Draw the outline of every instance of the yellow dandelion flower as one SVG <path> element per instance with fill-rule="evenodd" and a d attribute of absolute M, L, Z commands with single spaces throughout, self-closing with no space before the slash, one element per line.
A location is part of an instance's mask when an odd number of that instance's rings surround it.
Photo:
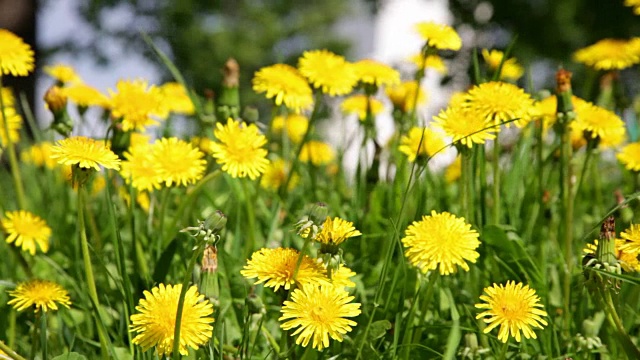
<path fill-rule="evenodd" d="M 535 103 L 534 107 L 531 114 L 532 117 L 542 119 L 543 123 L 543 128 L 545 131 L 552 127 L 557 122 L 557 99 L 556 95 L 551 95 Z M 576 96 L 572 96 L 572 103 L 574 110 L 577 114 L 583 109 L 589 106 L 590 103 Z"/>
<path fill-rule="evenodd" d="M 30 46 L 23 41 L 20 37 L 5 29 L 0 29 L 0 76 L 4 75 L 21 76 L 27 76 L 34 68 L 34 53 Z"/>
<path fill-rule="evenodd" d="M 506 343 L 511 335 L 517 342 L 521 341 L 521 331 L 527 339 L 532 338 L 537 339 L 536 335 L 532 327 L 541 329 L 547 325 L 547 321 L 542 318 L 549 315 L 543 310 L 543 305 L 539 303 L 540 299 L 536 294 L 535 290 L 526 285 L 512 281 L 508 281 L 506 285 L 494 285 L 484 289 L 485 295 L 480 295 L 480 299 L 486 303 L 480 303 L 475 305 L 476 308 L 486 310 L 477 315 L 475 319 L 481 319 L 489 325 L 484 329 L 483 333 L 488 333 L 498 326 L 500 326 L 498 339 Z"/>
<path fill-rule="evenodd" d="M 266 93 L 265 96 L 269 99 L 274 98 L 274 101 L 277 106 L 283 105 L 292 110 L 298 113 L 311 108 L 313 104 L 312 90 L 304 77 L 299 73 L 297 69 L 285 64 L 277 64 L 262 68 L 256 72 L 252 81 L 254 91 L 258 93 Z"/>
<path fill-rule="evenodd" d="M 460 50 L 462 43 L 461 39 L 455 30 L 450 26 L 444 24 L 440 24 L 432 22 L 422 22 L 416 24 L 415 27 L 417 31 L 430 47 L 442 50 L 453 50 L 455 51 Z"/>
<path fill-rule="evenodd" d="M 269 162 L 267 158 L 267 150 L 262 147 L 267 143 L 266 137 L 262 135 L 256 125 L 252 124 L 248 125 L 229 118 L 226 125 L 222 125 L 219 121 L 216 125 L 214 133 L 219 142 L 212 142 L 211 147 L 212 155 L 222 167 L 222 170 L 230 174 L 233 178 L 240 177 L 248 177 L 253 180 L 260 176 L 266 169 Z"/>
<path fill-rule="evenodd" d="M 281 134 L 283 128 L 286 128 L 286 132 L 289 138 L 293 143 L 299 144 L 302 140 L 308 129 L 309 120 L 306 116 L 299 114 L 288 114 L 286 117 L 282 116 L 278 116 L 274 117 L 271 123 L 271 130 L 277 134 Z"/>
<path fill-rule="evenodd" d="M 155 346 L 159 356 L 170 355 L 173 351 L 176 316 L 182 284 L 170 285 L 159 284 L 159 286 L 153 288 L 151 292 L 144 290 L 144 299 L 140 300 L 136 310 L 140 312 L 130 316 L 131 324 L 131 331 L 137 333 L 132 342 L 142 347 L 144 351 Z M 203 295 L 198 293 L 196 286 L 192 286 L 187 290 L 184 300 L 180 327 L 179 353 L 184 356 L 189 354 L 188 348 L 197 349 L 208 342 L 212 335 L 213 328 L 210 324 L 214 322 L 213 313 L 213 306 Z"/>
<path fill-rule="evenodd" d="M 338 217 L 332 219 L 328 216 L 322 226 L 321 230 L 313 240 L 322 244 L 329 245 L 338 245 L 345 241 L 348 238 L 362 235 L 362 233 L 353 227 L 353 222 L 349 222 Z"/>
<path fill-rule="evenodd" d="M 626 229 L 625 231 L 620 234 L 620 237 L 626 241 L 623 245 L 620 246 L 620 250 L 637 255 L 640 255 L 640 224 L 631 224 L 630 228 Z"/>
<path fill-rule="evenodd" d="M 57 167 L 57 162 L 55 159 L 51 158 L 53 145 L 52 142 L 44 141 L 37 144 L 34 144 L 26 150 L 22 151 L 21 156 L 21 160 L 27 163 L 31 163 L 38 167 L 45 167 L 49 169 L 53 169 Z"/>
<path fill-rule="evenodd" d="M 461 157 L 457 156 L 455 160 L 446 168 L 444 175 L 444 177 L 447 182 L 448 183 L 452 183 L 458 180 L 461 176 Z"/>
<path fill-rule="evenodd" d="M 627 272 L 636 272 L 640 271 L 640 262 L 638 259 L 638 254 L 625 250 L 621 250 L 621 247 L 627 243 L 625 240 L 619 239 L 615 239 L 615 256 L 620 264 L 623 270 Z M 597 248 L 599 242 L 596 238 L 592 243 L 587 243 L 583 249 L 583 254 L 596 254 Z"/>
<path fill-rule="evenodd" d="M 198 148 L 199 150 L 208 155 L 211 155 L 211 145 L 213 142 L 210 138 L 206 137 L 201 137 L 195 136 L 190 139 L 190 142 L 193 146 Z"/>
<path fill-rule="evenodd" d="M 0 97 L 1 97 L 4 104 L 5 108 L 12 107 L 14 107 L 15 103 L 15 97 L 14 97 L 12 89 L 8 87 L 3 87 L 1 88 L 0 89 Z"/>
<path fill-rule="evenodd" d="M 82 83 L 75 83 L 64 87 L 61 91 L 63 95 L 73 102 L 82 107 L 97 106 L 104 108 L 107 108 L 111 105 L 108 97 L 92 86 Z"/>
<path fill-rule="evenodd" d="M 376 117 L 375 116 L 380 113 L 384 110 L 384 106 L 382 102 L 372 97 L 369 97 L 363 94 L 357 94 L 349 97 L 344 100 L 341 105 L 341 110 L 346 114 L 357 114 L 360 121 L 365 121 L 367 113 L 367 107 L 370 106 L 372 116 Z"/>
<path fill-rule="evenodd" d="M 504 61 L 500 75 L 500 79 L 507 79 L 515 81 L 522 77 L 524 73 L 523 67 L 519 64 L 515 58 L 511 58 Z M 489 68 L 493 70 L 497 70 L 504 56 L 503 52 L 498 50 L 494 50 L 482 49 L 482 55 Z"/>
<path fill-rule="evenodd" d="M 640 0 L 625 0 L 624 3 L 625 6 L 629 7 L 633 7 L 633 11 L 635 15 L 640 15 Z"/>
<path fill-rule="evenodd" d="M 114 118 L 121 118 L 123 131 L 139 130 L 144 131 L 147 126 L 159 124 L 157 120 L 166 118 L 168 114 L 164 101 L 164 97 L 160 89 L 154 85 L 149 86 L 147 82 L 143 80 L 126 81 L 120 80 L 116 85 L 116 91 L 109 89 L 111 113 Z"/>
<path fill-rule="evenodd" d="M 360 303 L 351 303 L 355 297 L 349 295 L 343 288 L 328 285 L 318 286 L 307 286 L 295 289 L 291 295 L 291 301 L 284 301 L 281 311 L 282 315 L 278 320 L 283 322 L 280 327 L 285 330 L 296 329 L 290 336 L 298 336 L 295 343 L 304 347 L 312 340 L 312 347 L 318 350 L 329 347 L 329 337 L 340 342 L 345 334 L 351 331 L 353 326 L 358 324 L 354 321 L 347 318 L 356 317 L 361 314 Z"/>
<path fill-rule="evenodd" d="M 22 117 L 16 112 L 15 108 L 11 107 L 5 107 L 4 112 L 4 116 L 0 111 L 0 144 L 2 148 L 6 147 L 9 140 L 13 144 L 17 143 L 20 139 L 20 131 L 22 124 Z M 8 136 L 7 134 L 5 126 L 5 121 L 9 128 Z"/>
<path fill-rule="evenodd" d="M 403 135 L 400 139 L 400 145 L 398 148 L 399 151 L 405 154 L 410 162 L 414 162 L 416 157 L 425 159 L 434 155 L 438 151 L 445 147 L 445 142 L 441 134 L 430 128 L 413 127 L 409 131 L 407 135 Z"/>
<path fill-rule="evenodd" d="M 488 122 L 492 124 L 499 124 L 505 121 L 517 119 L 514 123 L 518 127 L 524 127 L 529 121 L 534 108 L 534 100 L 522 89 L 512 84 L 503 82 L 489 82 L 475 86 L 467 92 L 465 106 L 471 109 L 483 117 Z M 511 122 L 506 125 L 510 126 Z"/>
<path fill-rule="evenodd" d="M 458 141 L 462 144 L 470 148 L 475 144 L 483 144 L 488 140 L 495 139 L 495 133 L 500 128 L 496 127 L 491 127 L 491 124 L 487 124 L 484 117 L 477 115 L 473 110 L 460 106 L 454 106 L 450 105 L 447 109 L 441 110 L 438 115 L 433 117 L 434 123 L 434 127 L 442 129 L 447 136 L 451 137 L 454 143 Z"/>
<path fill-rule="evenodd" d="M 327 283 L 340 288 L 355 288 L 356 284 L 350 279 L 358 274 L 356 273 L 349 268 L 341 264 L 338 269 L 332 273 L 331 280 L 327 279 Z"/>
<path fill-rule="evenodd" d="M 151 147 L 151 154 L 159 179 L 169 187 L 173 185 L 180 186 L 186 186 L 197 181 L 203 177 L 207 164 L 203 153 L 186 141 L 173 137 L 169 138 L 162 138 L 156 141 Z"/>
<path fill-rule="evenodd" d="M 65 64 L 55 64 L 57 65 L 44 66 L 43 70 L 44 72 L 58 81 L 65 84 L 72 83 L 81 83 L 82 81 L 81 77 L 77 74 L 73 67 Z"/>
<path fill-rule="evenodd" d="M 618 159 L 628 170 L 633 171 L 640 171 L 640 142 L 636 142 L 628 144 L 622 148 L 618 154 L 616 155 Z"/>
<path fill-rule="evenodd" d="M 43 219 L 38 216 L 23 210 L 17 211 L 7 211 L 1 222 L 3 229 L 7 234 L 6 243 L 15 243 L 15 246 L 20 247 L 24 251 L 28 252 L 34 256 L 36 252 L 36 246 L 45 254 L 49 249 L 49 239 L 52 233 L 51 229 Z"/>
<path fill-rule="evenodd" d="M 590 103 L 575 110 L 577 114 L 576 119 L 572 122 L 572 126 L 575 126 L 577 131 L 585 133 L 586 137 L 600 140 L 601 145 L 606 146 L 615 146 L 620 144 L 624 139 L 626 132 L 624 123 L 616 114 L 611 111 Z"/>
<path fill-rule="evenodd" d="M 18 284 L 14 291 L 9 291 L 9 295 L 14 298 L 8 301 L 7 305 L 12 305 L 17 311 L 21 311 L 33 306 L 35 306 L 35 312 L 53 310 L 58 310 L 58 304 L 68 308 L 71 303 L 68 293 L 65 289 L 56 283 L 51 281 L 35 279 Z"/>
<path fill-rule="evenodd" d="M 355 68 L 355 71 L 359 81 L 365 84 L 374 85 L 377 87 L 395 85 L 400 83 L 400 75 L 398 71 L 387 65 L 377 61 L 369 59 L 365 59 L 359 61 L 354 64 Z"/>
<path fill-rule="evenodd" d="M 291 168 L 290 164 L 282 159 L 278 159 L 270 162 L 262 176 L 260 182 L 260 186 L 266 189 L 277 191 L 286 181 Z M 289 181 L 288 190 L 293 190 L 299 181 L 299 177 L 295 172 Z"/>
<path fill-rule="evenodd" d="M 432 69 L 443 75 L 447 74 L 448 70 L 446 65 L 440 56 L 436 55 L 427 55 L 425 58 L 422 53 L 418 53 L 409 57 L 408 60 L 416 66 L 419 70 Z"/>
<path fill-rule="evenodd" d="M 120 174 L 128 184 L 131 183 L 133 187 L 141 191 L 152 191 L 161 187 L 162 180 L 159 174 L 157 164 L 152 154 L 152 148 L 151 144 L 140 144 L 131 146 L 128 151 L 124 153 L 125 160 L 121 164 Z"/>
<path fill-rule="evenodd" d="M 51 157 L 57 160 L 58 163 L 64 165 L 77 165 L 81 168 L 92 168 L 96 170 L 100 170 L 100 166 L 110 169 L 119 170 L 120 160 L 117 155 L 104 145 L 104 141 L 97 141 L 93 139 L 81 136 L 77 136 L 64 139 L 58 141 L 55 146 L 51 149 L 52 153 Z"/>
<path fill-rule="evenodd" d="M 311 51 L 305 51 L 299 61 L 298 67 L 301 74 L 305 76 L 316 88 L 320 88 L 322 92 L 334 96 L 346 95 L 352 91 L 358 80 L 353 64 L 349 63 L 341 56 L 335 54 L 327 50 L 313 50 Z"/>
<path fill-rule="evenodd" d="M 466 261 L 475 263 L 480 254 L 476 250 L 480 243 L 477 232 L 471 229 L 471 225 L 467 224 L 464 218 L 459 218 L 447 212 L 439 213 L 432 211 L 430 216 L 423 216 L 421 221 L 415 221 L 408 227 L 402 240 L 405 250 L 405 254 L 412 264 L 420 269 L 423 273 L 438 268 L 441 275 L 447 275 L 457 272 L 457 265 L 467 271 L 469 267 Z"/>
<path fill-rule="evenodd" d="M 630 40 L 612 39 L 604 39 L 599 41 L 594 44 L 578 50 L 573 55 L 575 61 L 582 63 L 597 70 L 621 70 L 632 66 L 636 64 L 640 63 L 640 38 L 634 38 Z"/>
<path fill-rule="evenodd" d="M 332 162 L 335 158 L 335 152 L 332 147 L 328 144 L 320 141 L 311 140 L 304 144 L 301 150 L 299 160 L 305 163 L 311 162 L 315 166 L 319 166 L 326 165 Z"/>
<path fill-rule="evenodd" d="M 193 115 L 195 112 L 195 108 L 186 88 L 182 84 L 175 82 L 168 82 L 160 86 L 160 91 L 164 97 L 163 105 L 167 107 L 167 111 L 169 112 L 188 115 Z"/>
<path fill-rule="evenodd" d="M 399 109 L 404 112 L 408 112 L 412 110 L 417 102 L 418 105 L 424 104 L 427 99 L 426 93 L 419 85 L 416 81 L 405 81 L 398 85 L 389 87 L 386 88 L 386 93 L 393 104 L 395 108 Z M 417 93 L 417 100 L 416 97 L 416 91 Z"/>
<path fill-rule="evenodd" d="M 264 287 L 271 287 L 276 291 L 281 287 L 288 291 L 295 283 L 298 287 L 306 285 L 318 286 L 326 279 L 325 270 L 322 264 L 309 257 L 304 255 L 300 264 L 295 279 L 294 274 L 300 255 L 297 250 L 288 248 L 279 248 L 273 249 L 263 248 L 253 253 L 241 272 L 244 277 L 248 279 L 257 279 L 255 284 L 259 284 L 264 283 Z"/>

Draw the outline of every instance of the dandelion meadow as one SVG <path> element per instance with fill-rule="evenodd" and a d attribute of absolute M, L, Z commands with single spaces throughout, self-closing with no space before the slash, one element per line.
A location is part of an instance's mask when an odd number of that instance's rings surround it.
<path fill-rule="evenodd" d="M 568 49 L 547 83 L 534 82 L 526 60 L 511 53 L 512 48 L 489 49 L 467 44 L 459 28 L 436 22 L 417 22 L 412 29 L 422 44 L 402 67 L 370 58 L 354 58 L 325 49 L 304 49 L 289 59 L 247 73 L 236 59 L 210 66 L 224 75 L 216 93 L 195 87 L 153 40 L 140 33 L 156 60 L 174 78 L 156 85 L 142 78 L 117 80 L 105 93 L 85 81 L 72 64 L 43 64 L 28 43 L 11 31 L 0 28 L 0 235 L 0 358 L 11 359 L 640 359 L 640 190 L 640 89 L 622 81 L 625 76 L 639 77 L 640 37 L 605 38 L 581 49 Z M 40 70 L 50 86 L 36 106 L 46 107 L 48 118 L 35 119 L 22 95 L 4 83 Z M 432 77 L 446 77 L 455 56 L 468 57 L 467 87 L 455 93 L 427 92 L 422 85 Z M 447 100 L 429 117 L 420 108 L 437 95 Z M 387 119 L 394 135 L 381 138 L 378 124 Z M 621 10 L 638 13 L 638 1 L 619 2 Z M 247 91 L 263 105 L 241 98 Z M 571 69 L 578 69 L 590 79 L 578 78 Z M 349 156 L 346 143 L 356 149 Z"/>

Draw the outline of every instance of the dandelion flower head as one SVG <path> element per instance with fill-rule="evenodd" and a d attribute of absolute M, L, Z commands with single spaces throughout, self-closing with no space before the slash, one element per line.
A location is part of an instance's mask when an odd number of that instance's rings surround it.
<path fill-rule="evenodd" d="M 529 94 L 525 93 L 524 90 L 510 83 L 494 81 L 476 85 L 467 92 L 465 106 L 471 109 L 481 116 L 490 124 L 499 124 L 506 121 L 517 119 L 514 123 L 518 127 L 524 127 L 530 119 L 530 115 L 534 108 L 534 101 Z M 506 125 L 510 126 L 511 122 Z"/>
<path fill-rule="evenodd" d="M 362 233 L 353 226 L 353 222 L 349 222 L 338 217 L 332 219 L 328 216 L 322 226 L 321 230 L 313 240 L 317 242 L 328 245 L 338 245 L 345 241 L 348 238 L 362 235 Z"/>
<path fill-rule="evenodd" d="M 289 172 L 291 169 L 291 165 L 283 159 L 277 159 L 270 162 L 262 176 L 260 182 L 261 187 L 275 191 L 285 184 L 287 180 Z M 288 190 L 294 189 L 299 181 L 299 177 L 295 172 L 289 181 Z"/>
<path fill-rule="evenodd" d="M 138 313 L 131 315 L 131 331 L 137 333 L 133 340 L 134 344 L 140 345 L 144 351 L 155 346 L 159 356 L 170 355 L 173 351 L 176 316 L 182 284 L 170 285 L 159 284 L 150 291 L 144 290 L 144 297 L 136 307 Z M 202 295 L 198 293 L 196 286 L 192 286 L 187 290 L 184 300 L 184 306 L 182 310 L 179 353 L 184 356 L 188 354 L 188 348 L 197 349 L 208 342 L 212 335 L 213 328 L 210 324 L 214 322 L 213 313 L 213 305 Z"/>
<path fill-rule="evenodd" d="M 62 88 L 62 94 L 79 106 L 83 107 L 96 106 L 104 108 L 107 108 L 111 105 L 108 97 L 92 86 L 82 83 L 74 83 Z"/>
<path fill-rule="evenodd" d="M 127 183 L 131 183 L 133 187 L 141 191 L 152 191 L 155 189 L 160 189 L 162 181 L 159 175 L 157 164 L 153 156 L 151 144 L 138 144 L 136 145 L 131 145 L 128 151 L 124 152 L 125 159 L 121 164 L 120 174 Z"/>
<path fill-rule="evenodd" d="M 302 140 L 308 129 L 309 120 L 306 116 L 299 114 L 289 114 L 286 116 L 275 116 L 271 123 L 271 130 L 277 134 L 281 134 L 283 128 L 286 128 L 286 133 L 289 138 L 293 143 L 299 144 Z"/>
<path fill-rule="evenodd" d="M 640 142 L 636 142 L 625 145 L 616 156 L 621 163 L 630 171 L 640 171 Z"/>
<path fill-rule="evenodd" d="M 0 29 L 0 76 L 4 75 L 21 76 L 26 76 L 35 68 L 34 57 L 34 53 L 30 46 L 27 44 L 19 37 L 13 33 L 5 29 Z"/>
<path fill-rule="evenodd" d="M 620 246 L 620 250 L 623 251 L 635 254 L 636 255 L 640 255 L 640 224 L 631 224 L 630 227 L 620 234 L 620 237 L 625 240 L 624 244 Z"/>
<path fill-rule="evenodd" d="M 36 279 L 21 283 L 13 290 L 8 292 L 13 299 L 9 300 L 7 304 L 13 306 L 17 311 L 21 311 L 33 306 L 35 306 L 35 312 L 43 311 L 46 312 L 50 310 L 58 310 L 58 304 L 68 308 L 71 303 L 68 293 L 65 289 L 56 283 L 51 281 Z"/>
<path fill-rule="evenodd" d="M 411 56 L 408 60 L 416 66 L 420 70 L 431 69 L 435 70 L 442 75 L 447 75 L 448 70 L 446 65 L 440 56 L 436 55 L 428 55 L 425 57 L 422 53 L 418 53 Z"/>
<path fill-rule="evenodd" d="M 509 58 L 503 62 L 501 71 L 500 75 L 500 79 L 506 79 L 515 81 L 522 77 L 524 70 L 515 58 Z M 504 56 L 503 52 L 498 50 L 494 50 L 482 49 L 482 55 L 484 60 L 490 69 L 497 70 Z"/>
<path fill-rule="evenodd" d="M 457 156 L 455 160 L 445 169 L 444 177 L 447 182 L 448 183 L 452 183 L 459 179 L 461 176 L 461 156 Z"/>
<path fill-rule="evenodd" d="M 116 91 L 109 89 L 111 110 L 112 116 L 117 119 L 121 118 L 123 131 L 139 130 L 144 131 L 146 127 L 159 124 L 157 120 L 166 118 L 168 115 L 162 92 L 159 88 L 153 85 L 149 86 L 147 82 L 143 80 L 120 80 L 116 85 Z"/>
<path fill-rule="evenodd" d="M 386 88 L 386 93 L 393 104 L 395 108 L 399 109 L 405 113 L 410 111 L 417 105 L 425 104 L 427 97 L 425 92 L 414 79 L 413 81 L 405 81 L 398 85 Z M 416 91 L 417 93 L 417 99 L 416 96 Z"/>
<path fill-rule="evenodd" d="M 21 247 L 23 251 L 29 252 L 31 255 L 35 255 L 37 247 L 45 254 L 49 249 L 49 239 L 52 233 L 51 229 L 43 219 L 36 215 L 24 210 L 17 211 L 7 211 L 1 221 L 2 227 L 7 234 L 6 243 L 15 243 L 15 246 Z"/>
<path fill-rule="evenodd" d="M 186 186 L 199 180 L 203 177 L 206 167 L 206 161 L 202 152 L 191 144 L 175 137 L 158 139 L 151 147 L 151 154 L 159 179 L 167 186 Z"/>
<path fill-rule="evenodd" d="M 407 135 L 403 135 L 400 140 L 401 144 L 398 148 L 399 151 L 405 154 L 410 162 L 415 162 L 416 158 L 428 158 L 436 154 L 436 152 L 444 148 L 445 144 L 442 134 L 430 128 L 413 127 L 409 131 Z"/>
<path fill-rule="evenodd" d="M 319 166 L 326 165 L 332 162 L 335 158 L 335 152 L 332 147 L 328 144 L 324 142 L 312 140 L 305 143 L 302 148 L 300 154 L 299 158 L 301 162 L 307 163 L 311 162 L 315 166 Z"/>
<path fill-rule="evenodd" d="M 288 291 L 296 283 L 298 287 L 306 285 L 310 285 L 317 286 L 326 280 L 325 270 L 322 264 L 304 254 L 295 278 L 294 275 L 300 254 L 297 250 L 288 248 L 277 248 L 273 249 L 263 248 L 253 253 L 241 272 L 244 277 L 248 279 L 257 279 L 256 284 L 264 283 L 264 286 L 274 288 L 275 292 L 281 287 Z"/>
<path fill-rule="evenodd" d="M 248 125 L 243 122 L 239 122 L 229 118 L 225 126 L 218 122 L 214 131 L 214 135 L 219 142 L 212 142 L 211 147 L 212 155 L 222 167 L 222 170 L 230 174 L 233 178 L 240 177 L 248 177 L 253 180 L 260 176 L 265 171 L 269 161 L 267 158 L 267 150 L 262 147 L 267 143 L 266 137 L 260 132 L 256 125 L 252 124 Z"/>
<path fill-rule="evenodd" d="M 336 287 L 345 288 L 355 288 L 356 284 L 350 279 L 352 278 L 357 275 L 357 274 L 345 265 L 340 265 L 337 270 L 334 271 L 331 276 L 331 280 L 327 279 L 327 283 L 332 285 Z"/>
<path fill-rule="evenodd" d="M 597 70 L 621 70 L 632 66 L 636 64 L 640 63 L 640 38 L 637 37 L 630 40 L 612 39 L 607 38 L 599 41 L 594 44 L 578 50 L 573 55 L 575 61 L 582 63 Z"/>
<path fill-rule="evenodd" d="M 398 71 L 383 63 L 369 59 L 364 59 L 355 63 L 355 70 L 359 81 L 365 84 L 373 85 L 377 87 L 395 85 L 400 83 L 400 75 Z"/>
<path fill-rule="evenodd" d="M 81 168 L 92 168 L 99 171 L 101 166 L 110 169 L 118 170 L 120 163 L 118 156 L 105 146 L 103 141 L 97 141 L 93 139 L 81 136 L 76 136 L 59 140 L 53 148 L 51 157 L 57 160 L 59 164 L 66 165 L 77 165 Z"/>
<path fill-rule="evenodd" d="M 292 110 L 298 113 L 311 108 L 313 104 L 312 90 L 306 80 L 297 69 L 289 65 L 283 64 L 277 64 L 262 68 L 256 72 L 252 81 L 254 91 L 258 93 L 265 93 L 266 98 L 270 99 L 273 98 L 274 102 L 277 106 L 283 105 Z"/>
<path fill-rule="evenodd" d="M 314 87 L 321 89 L 323 93 L 333 96 L 338 96 L 347 94 L 351 92 L 358 81 L 358 77 L 352 64 L 348 62 L 341 56 L 333 53 L 327 50 L 314 50 L 310 51 L 305 51 L 299 61 L 298 68 L 301 74 L 305 76 Z"/>
<path fill-rule="evenodd" d="M 506 343 L 511 335 L 517 342 L 521 342 L 521 331 L 527 339 L 532 338 L 537 339 L 536 335 L 532 328 L 537 328 L 541 329 L 547 325 L 547 321 L 542 318 L 548 316 L 544 310 L 539 297 L 533 289 L 526 285 L 512 281 L 508 281 L 506 286 L 502 284 L 498 285 L 494 284 L 484 289 L 485 294 L 480 296 L 480 300 L 485 302 L 474 305 L 477 309 L 486 309 L 475 317 L 482 320 L 489 325 L 482 332 L 488 333 L 499 325 L 498 339 Z"/>
<path fill-rule="evenodd" d="M 0 144 L 2 148 L 6 147 L 10 139 L 12 144 L 17 143 L 20 139 L 20 130 L 22 126 L 22 117 L 16 112 L 15 108 L 11 107 L 5 107 L 4 112 L 4 116 L 0 112 Z M 5 121 L 9 131 L 7 135 L 5 126 Z"/>
<path fill-rule="evenodd" d="M 74 83 L 81 83 L 82 81 L 81 77 L 77 74 L 74 68 L 68 65 L 64 64 L 55 64 L 57 65 L 44 66 L 43 71 L 50 76 L 60 82 L 65 84 Z"/>
<path fill-rule="evenodd" d="M 45 167 L 49 169 L 53 169 L 57 167 L 57 161 L 51 157 L 53 145 L 52 142 L 44 141 L 39 143 L 34 144 L 27 149 L 22 151 L 21 156 L 21 160 L 27 163 L 30 163 L 38 167 Z"/>
<path fill-rule="evenodd" d="M 633 11 L 635 15 L 640 15 L 640 0 L 625 0 L 624 3 L 625 6 L 629 7 L 633 7 Z"/>
<path fill-rule="evenodd" d="M 464 218 L 459 218 L 447 212 L 438 213 L 433 210 L 430 216 L 423 216 L 420 221 L 415 221 L 408 227 L 402 240 L 405 250 L 405 254 L 413 265 L 417 267 L 424 273 L 430 270 L 439 269 L 440 274 L 447 275 L 456 272 L 458 266 L 468 272 L 469 268 L 467 261 L 475 263 L 480 254 L 476 250 L 480 244 L 477 231 L 471 229 L 471 225 L 467 224 Z"/>
<path fill-rule="evenodd" d="M 168 82 L 159 87 L 164 99 L 163 103 L 168 112 L 187 115 L 193 115 L 195 112 L 195 108 L 186 88 L 182 84 L 175 82 Z"/>
<path fill-rule="evenodd" d="M 460 50 L 462 43 L 461 39 L 457 32 L 450 26 L 433 22 L 421 22 L 414 25 L 417 31 L 430 47 L 442 50 L 453 50 L 455 51 Z"/>
<path fill-rule="evenodd" d="M 607 147 L 616 146 L 623 142 L 626 134 L 625 124 L 614 112 L 590 103 L 589 103 L 576 110 L 577 115 L 572 124 L 577 130 L 588 134 L 590 138 L 594 139 L 598 138 L 601 145 Z"/>
<path fill-rule="evenodd" d="M 488 140 L 495 139 L 495 134 L 499 128 L 487 123 L 484 117 L 479 115 L 472 109 L 466 108 L 460 105 L 456 106 L 455 104 L 441 111 L 438 115 L 433 117 L 434 123 L 434 127 L 442 129 L 447 136 L 451 137 L 454 143 L 460 141 L 461 144 L 470 148 L 475 144 L 483 144 Z"/>
<path fill-rule="evenodd" d="M 349 295 L 343 288 L 329 285 L 321 286 L 305 286 L 294 290 L 291 295 L 291 301 L 285 301 L 281 310 L 282 314 L 278 321 L 283 321 L 281 328 L 285 330 L 296 329 L 290 336 L 297 336 L 296 343 L 305 347 L 311 342 L 313 348 L 321 350 L 329 346 L 329 338 L 342 342 L 344 335 L 352 330 L 357 323 L 349 318 L 358 316 L 361 312 L 359 303 L 352 303 L 354 297 Z"/>
<path fill-rule="evenodd" d="M 370 106 L 371 115 L 375 116 L 383 111 L 384 107 L 382 102 L 372 97 L 361 94 L 357 94 L 349 97 L 344 100 L 341 105 L 341 109 L 344 113 L 349 114 L 353 113 L 357 114 L 360 121 L 365 121 L 367 114 L 367 107 Z"/>

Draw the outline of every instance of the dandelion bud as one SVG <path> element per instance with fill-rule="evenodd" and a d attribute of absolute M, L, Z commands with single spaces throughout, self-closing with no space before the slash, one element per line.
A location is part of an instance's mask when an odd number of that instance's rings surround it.
<path fill-rule="evenodd" d="M 44 96 L 44 100 L 48 108 L 51 112 L 55 114 L 63 111 L 66 109 L 67 102 L 67 98 L 60 87 L 56 85 L 52 85 L 46 92 Z"/>
<path fill-rule="evenodd" d="M 205 222 L 205 227 L 209 230 L 216 232 L 221 231 L 225 227 L 227 222 L 227 218 L 225 214 L 220 210 L 216 210 L 214 213 L 209 216 Z"/>
<path fill-rule="evenodd" d="M 328 212 L 328 208 L 326 204 L 321 202 L 317 202 L 313 204 L 312 204 L 309 212 L 309 216 L 312 221 L 318 223 L 324 221 L 326 217 Z"/>
<path fill-rule="evenodd" d="M 262 314 L 266 312 L 266 310 L 263 302 L 262 301 L 261 297 L 260 297 L 253 293 L 250 293 L 247 297 L 246 299 L 246 303 L 248 307 L 249 314 Z"/>

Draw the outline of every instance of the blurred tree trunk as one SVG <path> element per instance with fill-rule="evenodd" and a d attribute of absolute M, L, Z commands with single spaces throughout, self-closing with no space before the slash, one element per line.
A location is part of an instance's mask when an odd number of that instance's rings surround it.
<path fill-rule="evenodd" d="M 38 4 L 37 0 L 0 0 L 0 28 L 7 29 L 19 36 L 27 43 L 31 46 L 35 53 L 36 64 L 38 65 L 39 61 L 36 39 L 36 17 Z M 34 110 L 35 85 L 36 77 L 36 73 L 32 73 L 26 77 L 17 77 L 7 76 L 3 78 L 3 84 L 14 89 L 16 94 L 24 93 L 27 97 L 31 110 Z M 30 135 L 32 131 L 25 124 L 24 127 Z"/>

